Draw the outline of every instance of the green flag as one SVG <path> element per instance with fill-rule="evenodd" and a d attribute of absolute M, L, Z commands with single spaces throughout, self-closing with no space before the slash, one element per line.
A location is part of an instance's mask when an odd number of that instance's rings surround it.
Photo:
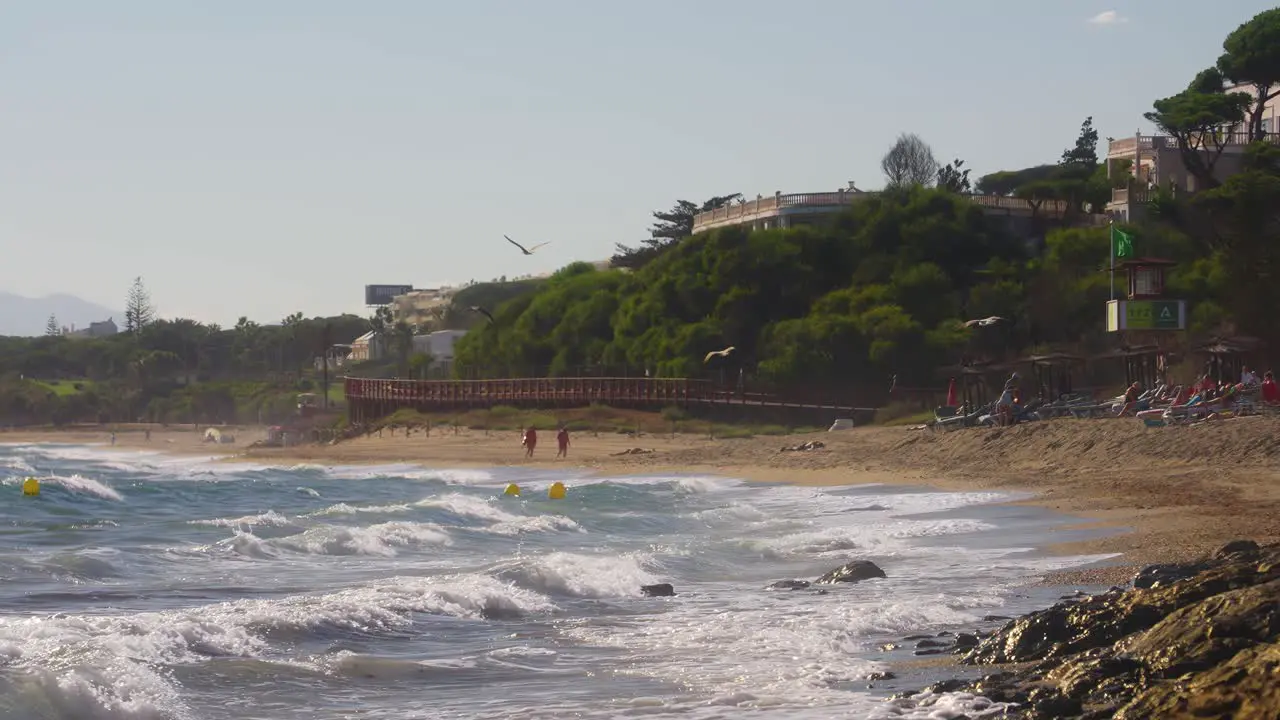
<path fill-rule="evenodd" d="M 1111 243 L 1114 257 L 1124 258 L 1133 256 L 1133 240 L 1132 235 L 1121 230 L 1113 224 L 1111 226 Z"/>

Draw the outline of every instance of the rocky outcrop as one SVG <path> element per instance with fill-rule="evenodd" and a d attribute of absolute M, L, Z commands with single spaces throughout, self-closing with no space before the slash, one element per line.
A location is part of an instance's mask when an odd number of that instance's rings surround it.
<path fill-rule="evenodd" d="M 816 580 L 814 584 L 829 584 L 859 581 L 874 578 L 886 578 L 884 571 L 872 562 L 863 560 L 856 560 L 845 564 L 823 575 Z"/>
<path fill-rule="evenodd" d="M 645 585 L 640 587 L 642 595 L 649 597 L 668 597 L 676 595 L 673 585 L 669 583 L 657 583 L 659 584 Z"/>
<path fill-rule="evenodd" d="M 1019 663 L 1017 670 L 992 674 L 976 682 L 951 683 L 946 689 L 971 693 L 998 703 L 1009 703 L 1005 717 L 1041 719 L 1235 718 L 1280 718 L 1280 545 L 1264 547 L 1238 540 L 1196 564 L 1143 569 L 1135 579 L 1135 587 L 1062 603 L 1011 622 L 981 641 L 960 660 L 972 665 Z M 928 705 L 935 696 L 930 692 L 895 700 L 899 703 Z"/>

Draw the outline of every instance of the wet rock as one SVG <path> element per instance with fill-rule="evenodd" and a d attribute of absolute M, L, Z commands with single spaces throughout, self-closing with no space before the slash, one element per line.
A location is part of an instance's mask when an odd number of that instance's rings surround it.
<path fill-rule="evenodd" d="M 1244 555 L 1255 555 L 1260 551 L 1260 547 L 1256 542 L 1249 540 L 1237 540 L 1228 543 L 1216 551 L 1213 557 L 1219 560 L 1226 560 L 1237 554 Z"/>
<path fill-rule="evenodd" d="M 926 656 L 939 655 L 945 653 L 944 649 L 938 648 L 927 648 L 925 649 L 918 649 L 913 651 L 913 656 Z"/>
<path fill-rule="evenodd" d="M 985 639 L 960 632 L 954 646 L 977 643 L 960 661 L 967 664 L 1016 663 L 1018 669 L 947 687 L 1001 703 L 1017 703 L 1002 716 L 1035 720 L 1083 720 L 1163 718 L 1280 718 L 1280 560 L 1280 545 L 1259 546 L 1248 541 L 1236 541 L 1197 563 L 1168 566 L 1147 573 L 1145 586 L 1064 602 L 1009 623 Z"/>
<path fill-rule="evenodd" d="M 779 580 L 769 585 L 767 589 L 782 590 L 795 590 L 806 589 L 810 587 L 811 583 L 807 581 L 792 579 L 790 580 Z"/>
<path fill-rule="evenodd" d="M 814 582 L 818 584 L 830 584 L 846 582 L 854 582 L 874 578 L 886 578 L 884 571 L 872 562 L 863 560 L 856 560 L 845 564 L 823 575 Z"/>
<path fill-rule="evenodd" d="M 1163 564 L 1149 565 L 1140 569 L 1133 581 L 1133 587 L 1140 589 L 1148 589 L 1168 585 L 1192 577 L 1207 568 L 1206 564 L 1198 563 L 1194 564 Z"/>
<path fill-rule="evenodd" d="M 967 651 L 977 646 L 979 642 L 979 638 L 976 634 L 964 633 L 960 633 L 956 636 L 953 647 L 956 651 Z"/>
<path fill-rule="evenodd" d="M 866 679 L 869 681 L 882 681 L 896 679 L 897 676 L 894 673 L 886 671 L 877 671 L 879 672 L 874 672 L 868 675 Z"/>
<path fill-rule="evenodd" d="M 944 648 L 948 646 L 948 643 L 942 641 L 931 639 L 924 639 L 916 643 L 915 647 L 918 649 L 923 649 Z"/>
<path fill-rule="evenodd" d="M 658 583 L 660 584 L 646 585 L 641 587 L 642 594 L 649 597 L 664 597 L 675 596 L 676 594 L 672 585 L 668 583 Z"/>
<path fill-rule="evenodd" d="M 895 650 L 901 647 L 898 643 L 890 642 L 884 644 L 880 646 L 880 650 L 887 652 Z"/>
<path fill-rule="evenodd" d="M 916 634 L 912 635 L 906 636 L 902 639 L 905 641 L 915 641 L 929 639 L 933 637 L 931 635 Z"/>
<path fill-rule="evenodd" d="M 1014 618 L 1000 615 L 987 615 L 982 618 L 982 622 L 1005 622 L 1010 621 Z"/>

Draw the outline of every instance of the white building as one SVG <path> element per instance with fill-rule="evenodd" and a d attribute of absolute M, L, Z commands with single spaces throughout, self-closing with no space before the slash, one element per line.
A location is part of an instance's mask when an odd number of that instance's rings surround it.
<path fill-rule="evenodd" d="M 442 330 L 415 336 L 413 340 L 413 349 L 415 353 L 430 355 L 435 365 L 440 365 L 450 363 L 455 359 L 454 348 L 457 339 L 466 334 L 466 330 Z"/>

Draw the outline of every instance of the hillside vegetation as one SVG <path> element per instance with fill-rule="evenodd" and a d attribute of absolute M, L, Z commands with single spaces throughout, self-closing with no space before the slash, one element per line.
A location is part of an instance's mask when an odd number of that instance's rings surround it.
<path fill-rule="evenodd" d="M 1246 334 L 1279 349 L 1280 265 L 1280 148 L 1262 123 L 1268 101 L 1280 86 L 1280 57 L 1271 38 L 1280 37 L 1280 9 L 1263 12 L 1229 35 L 1216 65 L 1198 74 L 1183 90 L 1155 101 L 1147 118 L 1176 144 L 1196 192 L 1164 184 L 1170 177 L 1120 163 L 1109 172 L 1098 156 L 1098 133 L 1089 117 L 1058 162 L 989 174 L 976 182 L 981 190 L 1023 198 L 1038 210 L 1049 200 L 1061 202 L 1066 227 L 1015 239 L 965 198 L 971 186 L 962 160 L 940 167 L 921 138 L 906 133 L 884 157 L 887 191 L 856 202 L 827 224 L 773 230 L 719 229 L 691 236 L 694 211 L 733 201 L 738 195 L 719 196 L 701 204 L 681 200 L 671 212 L 657 213 L 652 239 L 639 247 L 619 246 L 615 262 L 635 271 L 597 270 L 583 263 L 566 267 L 534 291 L 505 302 L 457 346 L 457 371 L 468 376 L 551 375 L 614 372 L 735 379 L 743 375 L 778 386 L 870 391 L 882 397 L 889 384 L 937 385 L 940 367 L 974 359 L 1005 359 L 1037 349 L 1101 350 L 1124 340 L 1106 337 L 1104 307 L 1111 294 L 1108 268 L 1116 258 L 1162 257 L 1179 263 L 1167 277 L 1166 296 L 1189 301 L 1189 333 L 1171 337 L 1185 344 L 1214 335 Z M 1115 189 L 1129 187 L 1155 200 L 1131 206 L 1140 222 L 1118 224 L 1116 242 L 1103 212 Z M 1241 155 L 1244 170 L 1223 181 L 1214 169 L 1227 151 Z M 1266 91 L 1258 96 L 1228 90 L 1232 83 L 1252 83 Z M 730 346 L 737 351 L 704 364 L 704 354 Z M 989 317 L 1001 318 L 987 325 L 968 322 Z"/>

